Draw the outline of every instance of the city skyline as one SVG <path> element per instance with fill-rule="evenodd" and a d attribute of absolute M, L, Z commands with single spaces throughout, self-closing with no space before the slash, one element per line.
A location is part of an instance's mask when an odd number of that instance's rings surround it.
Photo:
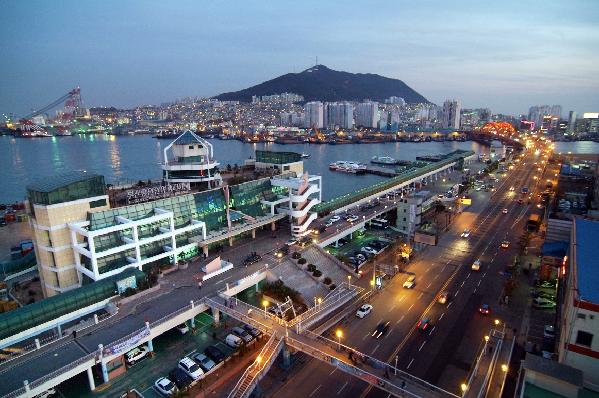
<path fill-rule="evenodd" d="M 4 53 L 10 61 L 0 67 L 0 82 L 4 95 L 0 101 L 0 110 L 21 116 L 79 85 L 86 105 L 128 107 L 166 102 L 188 96 L 206 97 L 247 87 L 289 72 L 300 72 L 318 61 L 334 69 L 357 73 L 374 73 L 401 80 L 439 106 L 448 98 L 459 98 L 463 108 L 488 107 L 495 113 L 526 114 L 531 105 L 560 103 L 565 111 L 589 112 L 599 109 L 599 99 L 595 93 L 599 84 L 592 78 L 597 57 L 593 49 L 599 41 L 593 22 L 599 13 L 599 5 L 587 2 L 568 2 L 486 5 L 475 2 L 461 2 L 450 7 L 383 2 L 374 7 L 346 7 L 342 18 L 329 18 L 339 10 L 340 3 L 314 4 L 289 15 L 290 3 L 275 7 L 259 3 L 244 3 L 232 9 L 209 5 L 199 6 L 186 2 L 173 6 L 156 3 L 148 7 L 138 2 L 92 4 L 81 7 L 76 3 L 50 4 L 42 2 L 7 3 L 1 29 L 4 39 Z M 26 19 L 29 29 L 18 28 Z M 361 27 L 349 31 L 346 26 Z M 543 15 L 537 12 L 542 3 Z"/>

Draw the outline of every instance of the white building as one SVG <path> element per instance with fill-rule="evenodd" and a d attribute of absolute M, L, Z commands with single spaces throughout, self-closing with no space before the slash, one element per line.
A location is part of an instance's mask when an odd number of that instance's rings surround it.
<path fill-rule="evenodd" d="M 189 183 L 196 187 L 207 189 L 220 186 L 223 181 L 218 170 L 219 163 L 214 159 L 213 148 L 209 142 L 188 130 L 187 130 L 162 150 L 164 158 L 162 167 L 164 180 L 170 183 Z"/>
<path fill-rule="evenodd" d="M 280 112 L 280 122 L 281 126 L 290 127 L 301 127 L 304 123 L 304 117 L 303 113 L 297 112 Z"/>
<path fill-rule="evenodd" d="M 544 117 L 548 116 L 558 118 L 556 119 L 561 119 L 562 109 L 560 105 L 542 105 L 538 106 L 533 106 L 529 108 L 528 119 L 530 121 L 534 121 L 536 126 L 541 126 L 543 122 Z"/>
<path fill-rule="evenodd" d="M 385 100 L 385 104 L 393 104 L 403 106 L 405 106 L 405 102 L 404 98 L 395 96 L 392 96 Z"/>
<path fill-rule="evenodd" d="M 597 260 L 599 253 L 597 247 L 596 238 L 599 234 L 599 222 L 575 217 L 571 233 L 569 256 L 562 266 L 560 272 L 560 277 L 567 273 L 564 301 L 561 308 L 561 321 L 559 333 L 560 339 L 558 348 L 559 352 L 559 362 L 581 370 L 584 374 L 584 380 L 599 386 L 599 269 Z"/>
<path fill-rule="evenodd" d="M 399 111 L 396 109 L 389 110 L 384 110 L 380 111 L 379 128 L 383 131 L 396 131 L 399 125 L 400 119 Z"/>
<path fill-rule="evenodd" d="M 315 127 L 318 128 L 324 128 L 324 107 L 322 102 L 316 101 L 305 103 L 304 110 L 304 127 L 309 128 Z"/>
<path fill-rule="evenodd" d="M 355 121 L 356 126 L 360 126 L 370 128 L 376 128 L 379 118 L 379 108 L 377 102 L 372 102 L 368 101 L 368 102 L 361 103 L 356 106 L 356 110 Z"/>
<path fill-rule="evenodd" d="M 442 128 L 459 129 L 460 125 L 460 120 L 461 106 L 459 100 L 446 100 L 443 105 Z"/>
<path fill-rule="evenodd" d="M 329 129 L 341 128 L 344 129 L 349 129 L 353 128 L 353 105 L 348 102 L 337 102 L 333 103 L 327 103 L 325 107 L 324 122 L 324 126 Z"/>

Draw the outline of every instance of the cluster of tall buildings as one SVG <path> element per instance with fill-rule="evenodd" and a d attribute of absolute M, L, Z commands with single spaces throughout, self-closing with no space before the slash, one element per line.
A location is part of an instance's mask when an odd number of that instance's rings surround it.
<path fill-rule="evenodd" d="M 295 103 L 304 101 L 304 96 L 293 93 L 285 93 L 269 95 L 259 96 L 252 96 L 252 103 L 266 102 L 275 103 Z"/>

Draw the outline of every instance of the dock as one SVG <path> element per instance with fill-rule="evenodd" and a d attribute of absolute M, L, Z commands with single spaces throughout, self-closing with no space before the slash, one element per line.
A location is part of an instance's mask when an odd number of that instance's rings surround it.
<path fill-rule="evenodd" d="M 394 177 L 400 174 L 396 172 L 395 167 L 391 168 L 387 168 L 383 167 L 375 166 L 368 165 L 366 168 L 366 172 L 367 174 L 371 174 L 389 177 Z"/>

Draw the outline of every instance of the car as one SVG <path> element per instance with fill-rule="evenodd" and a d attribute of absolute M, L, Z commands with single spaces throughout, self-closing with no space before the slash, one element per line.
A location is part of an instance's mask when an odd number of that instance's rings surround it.
<path fill-rule="evenodd" d="M 289 252 L 289 246 L 283 246 L 275 251 L 275 256 L 279 258 L 281 258 L 288 254 Z"/>
<path fill-rule="evenodd" d="M 261 260 L 262 257 L 255 252 L 254 252 L 247 256 L 243 262 L 243 265 L 246 266 L 253 264 Z"/>
<path fill-rule="evenodd" d="M 352 223 L 358 220 L 360 218 L 356 215 L 351 215 L 351 216 L 347 218 L 347 221 Z"/>
<path fill-rule="evenodd" d="M 169 379 L 166 377 L 162 377 L 155 381 L 154 386 L 155 388 L 161 395 L 166 396 L 171 396 L 177 393 L 178 391 L 177 387 L 174 382 Z"/>
<path fill-rule="evenodd" d="M 423 317 L 417 324 L 417 328 L 421 330 L 426 330 L 431 324 L 430 319 L 426 317 Z"/>
<path fill-rule="evenodd" d="M 261 335 L 262 337 L 262 332 L 258 329 L 254 327 L 251 325 L 246 324 L 242 326 L 249 334 L 256 338 L 259 338 Z"/>
<path fill-rule="evenodd" d="M 375 255 L 379 252 L 373 248 L 369 246 L 366 246 L 361 248 L 361 251 L 364 253 L 372 255 Z"/>
<path fill-rule="evenodd" d="M 514 190 L 515 192 L 515 189 L 512 185 L 509 189 L 509 191 L 513 192 Z"/>
<path fill-rule="evenodd" d="M 541 297 L 547 299 L 551 301 L 556 301 L 556 296 L 553 294 L 543 291 L 533 291 L 532 296 L 534 297 L 532 298 Z"/>
<path fill-rule="evenodd" d="M 373 308 L 373 306 L 369 304 L 364 304 L 357 310 L 356 315 L 359 318 L 363 318 L 371 312 Z"/>
<path fill-rule="evenodd" d="M 211 359 L 209 357 L 202 353 L 196 353 L 192 355 L 192 359 L 201 367 L 204 372 L 208 372 L 216 366 L 216 363 Z"/>
<path fill-rule="evenodd" d="M 544 338 L 551 339 L 555 339 L 555 333 L 554 326 L 550 325 L 545 325 L 543 334 Z"/>
<path fill-rule="evenodd" d="M 325 223 L 325 227 L 330 227 L 335 223 L 330 220 Z"/>
<path fill-rule="evenodd" d="M 183 390 L 190 386 L 193 381 L 194 380 L 181 369 L 178 367 L 170 371 L 168 376 L 170 381 L 171 379 L 179 390 Z"/>
<path fill-rule="evenodd" d="M 468 238 L 470 235 L 471 231 L 468 229 L 466 229 L 462 232 L 461 237 L 464 238 Z"/>
<path fill-rule="evenodd" d="M 312 239 L 308 236 L 306 236 L 299 239 L 297 244 L 302 247 L 304 247 L 311 243 L 312 243 Z"/>
<path fill-rule="evenodd" d="M 390 322 L 388 320 L 387 322 L 383 321 L 378 324 L 376 328 L 372 334 L 372 337 L 378 339 L 388 331 Z"/>
<path fill-rule="evenodd" d="M 538 297 L 533 299 L 533 307 L 539 309 L 550 309 L 555 307 L 556 306 L 556 302 L 540 297 Z"/>
<path fill-rule="evenodd" d="M 205 354 L 217 364 L 223 362 L 226 358 L 224 353 L 218 348 L 216 346 L 210 345 L 204 350 L 204 354 Z"/>
<path fill-rule="evenodd" d="M 509 249 L 510 242 L 506 240 L 503 240 L 501 244 L 501 248 L 507 249 L 508 247 Z"/>
<path fill-rule="evenodd" d="M 329 221 L 332 221 L 333 223 L 337 222 L 341 220 L 341 217 L 337 215 L 335 215 L 331 217 Z"/>
<path fill-rule="evenodd" d="M 176 325 L 176 329 L 183 335 L 185 334 L 189 331 L 189 327 L 184 323 L 177 326 Z"/>
<path fill-rule="evenodd" d="M 141 345 L 141 346 L 135 348 L 131 350 L 125 354 L 125 360 L 128 365 L 133 365 L 137 362 L 145 358 L 149 353 L 149 349 L 145 345 Z"/>
<path fill-rule="evenodd" d="M 188 357 L 184 357 L 179 361 L 178 366 L 183 371 L 194 380 L 198 380 L 204 376 L 204 372 L 201 368 L 195 361 Z"/>
<path fill-rule="evenodd" d="M 367 259 L 366 258 L 363 254 L 360 253 L 357 253 L 355 256 L 357 260 L 361 261 L 359 262 L 363 262 Z"/>
<path fill-rule="evenodd" d="M 404 282 L 403 287 L 409 289 L 414 287 L 415 285 L 415 277 L 416 276 L 412 275 L 408 277 L 408 279 Z"/>
<path fill-rule="evenodd" d="M 503 214 L 508 214 L 508 209 L 506 208 L 505 207 L 502 211 Z"/>
<path fill-rule="evenodd" d="M 253 340 L 253 336 L 247 332 L 244 328 L 240 327 L 235 327 L 231 330 L 234 335 L 235 335 L 241 338 L 245 343 L 249 343 Z"/>
<path fill-rule="evenodd" d="M 291 246 L 297 243 L 297 239 L 293 238 L 289 239 L 286 243 L 287 246 Z"/>
<path fill-rule="evenodd" d="M 491 310 L 489 305 L 487 304 L 482 304 L 479 308 L 479 313 L 486 315 L 490 314 Z"/>
<path fill-rule="evenodd" d="M 225 343 L 229 346 L 233 348 L 239 348 L 245 342 L 241 338 L 233 334 L 228 334 L 225 339 Z"/>
<path fill-rule="evenodd" d="M 471 270 L 475 271 L 479 271 L 481 267 L 481 263 L 480 259 L 478 259 L 474 261 L 471 267 Z"/>
<path fill-rule="evenodd" d="M 437 301 L 440 304 L 446 304 L 449 299 L 449 293 L 446 291 L 444 291 L 439 294 Z"/>

